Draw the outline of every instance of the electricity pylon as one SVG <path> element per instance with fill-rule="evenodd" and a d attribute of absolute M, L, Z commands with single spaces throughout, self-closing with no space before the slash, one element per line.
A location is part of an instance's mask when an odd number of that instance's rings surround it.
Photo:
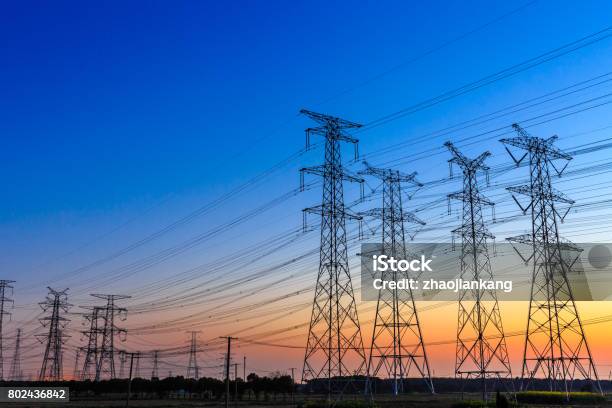
<path fill-rule="evenodd" d="M 140 366 L 140 362 L 141 352 L 139 351 L 135 352 L 137 353 L 133 353 L 133 358 L 134 356 L 136 360 L 134 372 L 135 373 L 134 378 L 141 378 Z"/>
<path fill-rule="evenodd" d="M 459 297 L 458 321 L 456 351 L 455 375 L 467 379 L 481 379 L 481 393 L 484 401 L 487 397 L 487 379 L 512 379 L 511 369 L 507 347 L 497 296 L 495 290 L 480 288 L 461 291 Z M 474 159 L 470 159 L 464 155 L 449 141 L 444 144 L 454 156 L 448 161 L 451 168 L 454 163 L 463 171 L 463 191 L 448 195 L 448 198 L 463 201 L 462 225 L 452 231 L 454 236 L 461 238 L 460 278 L 464 280 L 494 280 L 486 239 L 494 240 L 494 236 L 487 230 L 481 209 L 484 205 L 493 207 L 494 203 L 480 193 L 477 176 L 479 172 L 488 172 L 489 168 L 483 163 L 490 154 L 487 150 Z"/>
<path fill-rule="evenodd" d="M 39 303 L 43 311 L 52 310 L 51 315 L 43 318 L 39 319 L 43 327 L 49 327 L 48 333 L 37 335 L 38 338 L 46 338 L 46 345 L 42 364 L 39 376 L 39 381 L 59 381 L 63 378 L 62 367 L 62 347 L 66 336 L 62 333 L 69 320 L 60 315 L 66 313 L 71 305 L 67 301 L 67 289 L 60 291 L 54 290 L 48 286 L 49 292 L 44 302 Z"/>
<path fill-rule="evenodd" d="M 99 351 L 99 347 L 98 341 L 100 330 L 98 325 L 100 312 L 102 308 L 98 306 L 94 306 L 90 314 L 85 314 L 84 316 L 89 322 L 90 327 L 88 331 L 81 332 L 87 337 L 88 341 L 82 371 L 81 369 L 80 376 L 81 380 L 91 379 L 90 380 L 95 379 L 95 372 L 97 364 Z"/>
<path fill-rule="evenodd" d="M 12 280 L 0 280 L 0 381 L 4 380 L 4 376 L 3 351 L 3 322 L 5 316 L 10 316 L 10 313 L 7 311 L 5 309 L 7 303 L 13 303 L 12 299 L 8 298 L 7 289 L 14 289 L 10 284 L 16 282 Z"/>
<path fill-rule="evenodd" d="M 158 350 L 154 350 L 153 353 L 153 366 L 152 370 L 151 379 L 158 378 L 159 378 L 158 367 L 158 356 L 159 352 Z"/>
<path fill-rule="evenodd" d="M 306 129 L 308 147 L 310 135 L 316 134 L 325 137 L 325 161 L 323 165 L 301 169 L 301 174 L 308 173 L 323 177 L 323 192 L 321 205 L 305 209 L 304 214 L 313 213 L 321 215 L 320 252 L 320 260 L 301 381 L 320 379 L 327 379 L 327 393 L 330 400 L 332 393 L 341 393 L 350 384 L 350 376 L 365 375 L 366 359 L 348 262 L 345 219 L 362 220 L 360 216 L 350 213 L 344 205 L 343 181 L 364 182 L 361 178 L 350 174 L 342 165 L 340 142 L 347 142 L 354 145 L 356 157 L 358 140 L 348 135 L 347 130 L 361 127 L 361 125 L 339 118 L 309 111 L 303 110 L 300 112 L 315 121 L 319 126 Z"/>
<path fill-rule="evenodd" d="M 82 350 L 80 347 L 76 349 L 75 361 L 73 369 L 73 379 L 76 380 L 80 379 L 79 366 L 80 359 Z"/>
<path fill-rule="evenodd" d="M 198 367 L 196 354 L 197 352 L 197 335 L 200 331 L 191 331 L 187 333 L 191 334 L 190 345 L 189 361 L 187 371 L 187 378 L 199 379 L 199 367 Z"/>
<path fill-rule="evenodd" d="M 22 330 L 18 327 L 16 335 L 15 349 L 11 366 L 10 375 L 10 379 L 14 381 L 22 381 L 21 374 L 21 357 L 20 352 L 21 334 Z"/>
<path fill-rule="evenodd" d="M 118 378 L 122 379 L 125 378 L 124 369 L 125 369 L 125 365 L 127 358 L 126 352 L 123 350 L 119 350 L 118 354 L 119 354 L 120 365 L 119 376 Z"/>
<path fill-rule="evenodd" d="M 513 124 L 518 136 L 501 140 L 517 166 L 528 156 L 531 182 L 527 185 L 507 187 L 524 214 L 531 209 L 532 233 L 510 238 L 510 242 L 531 245 L 533 253 L 525 261 L 532 261 L 533 269 L 531 292 L 523 359 L 521 388 L 527 389 L 539 373 L 548 380 L 550 390 L 559 390 L 570 393 L 574 379 L 578 376 L 593 381 L 598 391 L 602 392 L 597 373 L 582 325 L 568 278 L 572 266 L 565 255 L 569 251 L 581 251 L 578 247 L 560 238 L 558 224 L 563 221 L 574 201 L 552 188 L 551 172 L 561 175 L 573 157 L 554 146 L 557 136 L 553 136 L 547 139 L 531 136 L 517 124 Z M 527 150 L 518 160 L 507 146 Z M 530 198 L 529 205 L 523 206 L 514 194 L 524 195 Z M 565 212 L 561 211 L 557 204 L 569 206 Z M 559 161 L 566 164 L 560 168 Z"/>
<path fill-rule="evenodd" d="M 375 377 L 383 370 L 387 378 L 393 379 L 393 392 L 396 396 L 403 391 L 404 381 L 410 373 L 410 369 L 414 367 L 419 376 L 423 378 L 430 392 L 434 392 L 429 365 L 416 306 L 411 289 L 390 289 L 386 287 L 379 291 L 372 336 L 371 349 L 367 366 L 368 381 L 365 392 L 372 393 L 370 377 Z M 399 259 L 408 259 L 408 253 L 406 248 L 404 223 L 408 222 L 424 225 L 426 224 L 413 214 L 403 210 L 402 199 L 402 183 L 408 183 L 421 188 L 422 184 L 415 180 L 416 173 L 404 174 L 396 170 L 375 168 L 365 163 L 366 167 L 359 175 L 370 175 L 383 181 L 383 206 L 362 213 L 361 215 L 382 219 L 382 254 Z M 398 281 L 402 279 L 410 279 L 409 273 L 388 270 L 382 273 L 381 279 L 389 281 Z"/>
<path fill-rule="evenodd" d="M 115 363 L 114 359 L 115 345 L 115 337 L 119 336 L 121 341 L 125 339 L 126 331 L 124 328 L 120 328 L 115 325 L 115 316 L 119 317 L 121 320 L 125 320 L 127 313 L 126 308 L 116 306 L 115 301 L 131 298 L 130 296 L 105 294 L 92 294 L 91 296 L 102 299 L 107 301 L 106 307 L 104 308 L 102 317 L 104 322 L 102 333 L 102 340 L 100 348 L 99 358 L 97 362 L 95 380 L 98 381 L 104 376 L 112 379 L 116 379 L 115 370 Z"/>

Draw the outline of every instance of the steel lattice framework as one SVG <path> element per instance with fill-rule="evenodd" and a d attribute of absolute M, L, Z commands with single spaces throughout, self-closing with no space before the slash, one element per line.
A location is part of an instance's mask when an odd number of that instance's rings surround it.
<path fill-rule="evenodd" d="M 321 215 L 320 252 L 320 260 L 301 381 L 308 381 L 314 379 L 327 379 L 328 398 L 333 393 L 341 393 L 350 382 L 348 376 L 365 376 L 366 359 L 348 262 L 346 230 L 346 218 L 361 220 L 360 216 L 350 213 L 344 205 L 343 181 L 363 182 L 362 178 L 350 174 L 342 165 L 340 142 L 347 142 L 355 145 L 355 155 L 357 156 L 357 141 L 345 131 L 361 127 L 361 125 L 335 117 L 304 110 L 300 112 L 318 123 L 318 127 L 306 129 L 307 143 L 312 133 L 325 137 L 325 164 L 318 166 L 301 169 L 301 174 L 308 173 L 323 177 L 322 205 L 305 209 L 304 214 L 313 213 Z"/>
<path fill-rule="evenodd" d="M 159 379 L 158 360 L 159 352 L 158 350 L 154 350 L 153 353 L 153 366 L 151 375 L 151 379 L 155 379 L 155 378 Z"/>
<path fill-rule="evenodd" d="M 84 315 L 86 321 L 89 321 L 89 330 L 81 332 L 83 335 L 87 336 L 87 347 L 85 350 L 85 356 L 82 369 L 80 375 L 81 380 L 87 380 L 85 379 L 95 380 L 95 369 L 97 364 L 99 351 L 99 346 L 98 342 L 100 331 L 98 325 L 100 312 L 103 308 L 98 306 L 94 306 L 89 314 Z"/>
<path fill-rule="evenodd" d="M 383 371 L 387 378 L 393 379 L 393 392 L 396 396 L 403 391 L 404 382 L 413 367 L 420 377 L 424 379 L 429 390 L 433 393 L 434 389 L 416 306 L 411 289 L 392 289 L 387 288 L 379 290 L 372 336 L 371 349 L 367 367 L 368 378 L 377 376 Z M 424 225 L 426 224 L 410 212 L 403 211 L 402 198 L 402 183 L 410 183 L 418 188 L 423 185 L 415 180 L 416 173 L 404 174 L 396 170 L 370 167 L 366 162 L 366 169 L 358 174 L 373 176 L 383 181 L 383 206 L 362 213 L 361 215 L 376 218 L 382 220 L 382 253 L 396 259 L 407 259 L 404 223 L 408 222 Z M 381 279 L 397 281 L 401 279 L 410 279 L 409 273 L 389 270 L 382 272 Z M 372 392 L 370 382 L 368 382 L 367 392 Z"/>
<path fill-rule="evenodd" d="M 96 375 L 95 380 L 98 381 L 103 377 L 114 379 L 116 378 L 115 371 L 115 361 L 114 357 L 115 347 L 115 337 L 119 336 L 121 340 L 125 340 L 126 329 L 117 327 L 115 323 L 115 317 L 119 317 L 122 321 L 126 319 L 127 309 L 116 306 L 115 301 L 131 298 L 130 296 L 106 294 L 92 294 L 91 296 L 108 301 L 106 307 L 100 309 L 104 312 L 102 316 L 104 323 L 102 331 L 102 338 L 99 355 L 96 367 Z"/>
<path fill-rule="evenodd" d="M 16 338 L 14 354 L 10 372 L 10 379 L 14 381 L 22 381 L 21 360 L 21 353 L 20 349 L 21 345 L 21 336 L 22 330 L 18 327 L 16 334 Z"/>
<path fill-rule="evenodd" d="M 511 369 L 497 296 L 495 290 L 473 289 L 460 291 L 458 317 L 455 375 L 467 379 L 473 378 L 481 380 L 481 391 L 483 400 L 487 398 L 487 379 L 512 379 Z M 449 201 L 455 199 L 463 202 L 462 224 L 451 232 L 461 240 L 460 278 L 466 280 L 494 280 L 487 243 L 488 238 L 493 241 L 494 237 L 488 230 L 484 221 L 482 207 L 486 205 L 492 208 L 495 204 L 480 193 L 477 177 L 477 173 L 489 171 L 484 162 L 490 154 L 487 150 L 474 159 L 470 159 L 463 155 L 450 141 L 445 144 L 453 156 L 449 161 L 451 168 L 451 178 L 453 164 L 461 168 L 463 176 L 463 191 L 449 195 Z"/>
<path fill-rule="evenodd" d="M 199 367 L 197 361 L 197 335 L 200 331 L 191 331 L 187 333 L 191 334 L 190 346 L 189 361 L 187 371 L 187 378 L 199 379 Z"/>
<path fill-rule="evenodd" d="M 62 360 L 62 347 L 66 336 L 62 333 L 69 320 L 60 315 L 66 313 L 71 305 L 67 301 L 67 289 L 60 291 L 54 290 L 48 286 L 49 293 L 44 302 L 39 303 L 44 312 L 51 308 L 51 315 L 40 319 L 42 325 L 49 328 L 48 333 L 37 335 L 39 338 L 46 338 L 46 346 L 39 376 L 39 381 L 59 381 L 63 379 Z"/>
<path fill-rule="evenodd" d="M 525 215 L 531 209 L 532 233 L 510 238 L 510 242 L 526 244 L 532 246 L 532 255 L 525 260 L 533 263 L 532 283 L 522 367 L 522 389 L 529 388 L 534 378 L 540 374 L 548 380 L 550 390 L 571 391 L 573 380 L 579 376 L 592 381 L 600 393 L 601 389 L 597 373 L 578 312 L 568 277 L 573 262 L 567 256 L 568 251 L 581 251 L 576 246 L 560 238 L 558 224 L 562 222 L 574 202 L 552 188 L 551 172 L 561 175 L 572 157 L 554 146 L 557 135 L 546 139 L 532 136 L 518 125 L 513 124 L 518 136 L 501 140 L 518 167 L 527 156 L 529 161 L 530 177 L 529 185 L 509 187 L 514 199 Z M 522 157 L 518 158 L 506 146 L 527 150 Z M 521 205 L 515 194 L 530 197 L 529 205 Z M 568 206 L 567 210 L 561 211 L 557 204 Z M 556 164 L 566 162 L 563 166 Z"/>
<path fill-rule="evenodd" d="M 10 285 L 16 281 L 10 280 L 0 280 L 0 381 L 4 379 L 4 371 L 3 348 L 3 322 L 5 316 L 10 316 L 9 312 L 5 310 L 7 302 L 13 304 L 13 300 L 9 298 L 6 292 L 8 288 L 11 290 L 14 288 Z"/>

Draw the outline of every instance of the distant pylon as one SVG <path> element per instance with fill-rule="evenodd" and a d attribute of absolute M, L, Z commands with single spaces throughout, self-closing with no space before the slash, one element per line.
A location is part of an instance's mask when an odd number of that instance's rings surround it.
<path fill-rule="evenodd" d="M 73 379 L 76 380 L 80 379 L 79 369 L 79 365 L 81 353 L 83 351 L 80 347 L 76 349 L 75 361 L 73 369 Z"/>
<path fill-rule="evenodd" d="M 124 377 L 125 379 L 125 364 L 127 359 L 126 352 L 122 350 L 120 350 L 119 353 L 120 367 L 119 374 L 119 378 L 123 379 Z"/>
<path fill-rule="evenodd" d="M 423 378 L 430 392 L 434 392 L 429 365 L 416 306 L 414 301 L 412 289 L 386 289 L 379 290 L 372 336 L 372 345 L 367 367 L 368 378 L 377 376 L 382 368 L 387 378 L 393 379 L 393 394 L 397 395 L 404 391 L 404 380 L 408 377 L 410 369 L 414 367 L 419 376 Z M 381 179 L 383 183 L 383 206 L 362 213 L 362 215 L 382 219 L 382 253 L 396 259 L 407 259 L 404 222 L 409 222 L 426 225 L 413 214 L 403 210 L 402 199 L 402 183 L 410 183 L 418 188 L 423 185 L 415 180 L 416 173 L 404 174 L 396 170 L 370 167 L 366 162 L 366 169 L 359 174 L 368 175 Z M 389 271 L 384 272 L 380 279 L 392 281 L 411 278 L 408 272 Z M 370 380 L 366 392 L 372 393 Z"/>
<path fill-rule="evenodd" d="M 553 136 L 547 139 L 531 136 L 517 124 L 513 124 L 518 136 L 501 140 L 517 166 L 528 156 L 530 173 L 530 184 L 507 188 L 524 214 L 531 208 L 532 233 L 510 238 L 510 242 L 526 244 L 532 246 L 532 255 L 524 260 L 533 264 L 532 285 L 523 358 L 521 389 L 527 389 L 539 373 L 548 380 L 550 390 L 557 390 L 570 393 L 574 379 L 580 376 L 591 381 L 598 391 L 602 392 L 597 373 L 581 322 L 568 276 L 572 265 L 564 255 L 569 251 L 582 251 L 578 247 L 560 238 L 558 224 L 563 221 L 574 201 L 552 188 L 551 172 L 561 175 L 572 157 L 554 146 L 557 136 Z M 507 146 L 523 149 L 527 152 L 517 160 Z M 525 195 L 531 199 L 525 207 L 513 194 Z M 569 207 L 563 213 L 556 204 L 564 204 Z M 567 161 L 563 167 L 558 167 L 558 161 Z"/>
<path fill-rule="evenodd" d="M 366 372 L 366 359 L 348 262 L 346 227 L 345 222 L 346 218 L 361 220 L 360 216 L 350 213 L 344 206 L 343 181 L 364 182 L 361 178 L 350 174 L 342 165 L 340 142 L 353 143 L 357 157 L 357 140 L 348 134 L 347 130 L 361 127 L 361 125 L 339 118 L 309 111 L 300 111 L 320 125 L 306 130 L 308 146 L 311 133 L 325 137 L 325 161 L 323 165 L 301 169 L 301 174 L 308 173 L 323 177 L 323 192 L 321 205 L 305 209 L 303 213 L 315 213 L 321 215 L 320 260 L 302 375 L 302 381 L 317 379 L 327 379 L 327 393 L 330 400 L 333 393 L 342 394 L 343 390 L 349 385 L 351 376 L 364 376 Z"/>
<path fill-rule="evenodd" d="M 10 375 L 10 379 L 14 381 L 22 381 L 21 374 L 21 357 L 20 353 L 21 331 L 19 327 L 16 334 L 15 349 L 11 366 Z"/>
<path fill-rule="evenodd" d="M 3 343 L 3 326 L 4 316 L 10 316 L 9 312 L 5 310 L 7 303 L 13 303 L 12 299 L 8 298 L 7 289 L 14 289 L 10 284 L 16 282 L 12 280 L 0 280 L 0 381 L 4 380 L 4 376 Z"/>
<path fill-rule="evenodd" d="M 143 378 L 141 377 L 140 366 L 140 359 L 141 355 L 140 351 L 137 351 L 134 355 L 134 356 L 136 360 L 134 374 L 134 378 Z"/>
<path fill-rule="evenodd" d="M 455 374 L 462 378 L 481 380 L 481 392 L 483 400 L 487 398 L 487 378 L 512 380 L 511 369 L 506 341 L 497 296 L 495 290 L 475 289 L 460 291 L 458 317 Z M 448 195 L 449 199 L 455 199 L 463 202 L 462 225 L 452 231 L 454 235 L 461 238 L 460 278 L 466 280 L 494 280 L 486 239 L 494 240 L 494 236 L 487 230 L 482 213 L 482 205 L 492 206 L 495 204 L 480 193 L 477 175 L 481 171 L 486 173 L 489 169 L 484 162 L 490 154 L 487 150 L 474 159 L 470 159 L 464 155 L 449 141 L 445 145 L 454 157 L 448 161 L 451 166 L 455 164 L 461 168 L 463 175 L 463 191 Z"/>
<path fill-rule="evenodd" d="M 159 352 L 158 350 L 154 350 L 153 353 L 153 366 L 152 370 L 151 379 L 158 378 L 159 378 L 158 365 L 158 356 Z"/>
<path fill-rule="evenodd" d="M 92 294 L 92 296 L 98 298 L 106 300 L 107 304 L 103 311 L 103 318 L 104 324 L 102 332 L 102 340 L 100 348 L 99 358 L 97 362 L 95 379 L 98 381 L 103 377 L 114 379 L 116 378 L 115 371 L 115 363 L 114 359 L 115 345 L 115 337 L 119 335 L 122 340 L 125 338 L 126 330 L 115 325 L 115 317 L 117 316 L 125 320 L 127 313 L 127 309 L 116 306 L 115 301 L 130 298 L 130 296 L 120 295 L 114 295 Z"/>
<path fill-rule="evenodd" d="M 51 309 L 51 315 L 40 319 L 42 325 L 49 328 L 48 333 L 37 335 L 37 338 L 46 338 L 46 345 L 42 364 L 39 376 L 39 381 L 59 381 L 63 379 L 62 366 L 62 348 L 65 336 L 63 330 L 69 320 L 60 315 L 67 312 L 70 305 L 67 300 L 67 289 L 60 291 L 56 291 L 49 287 L 49 292 L 45 301 L 40 303 L 41 308 L 45 311 Z"/>
<path fill-rule="evenodd" d="M 197 350 L 197 335 L 200 331 L 192 331 L 188 332 L 191 336 L 190 345 L 189 361 L 187 371 L 187 378 L 199 379 L 199 369 L 196 356 Z"/>

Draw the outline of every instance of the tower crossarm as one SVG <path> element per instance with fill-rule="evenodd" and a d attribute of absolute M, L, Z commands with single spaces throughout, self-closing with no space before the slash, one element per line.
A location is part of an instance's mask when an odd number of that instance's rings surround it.
<path fill-rule="evenodd" d="M 317 205 L 312 207 L 304 208 L 302 211 L 306 213 L 321 215 L 328 214 L 333 209 L 329 206 L 325 205 Z M 342 214 L 346 219 L 355 220 L 359 221 L 363 219 L 361 213 L 357 214 L 345 209 L 334 208 L 333 211 L 335 211 L 336 215 Z"/>
<path fill-rule="evenodd" d="M 300 169 L 300 173 L 306 173 L 320 176 L 322 177 L 333 172 L 336 178 L 351 182 L 362 183 L 364 182 L 364 179 L 354 175 L 345 169 L 341 168 L 334 169 L 330 164 L 324 164 L 315 166 L 307 167 Z"/>
<path fill-rule="evenodd" d="M 452 230 L 451 229 L 451 233 L 461 237 L 470 236 L 473 232 L 471 225 L 462 225 Z M 480 236 L 489 239 L 495 239 L 495 236 L 486 229 L 486 227 L 480 227 L 478 234 Z"/>
<path fill-rule="evenodd" d="M 447 162 L 456 164 L 463 169 L 464 172 L 475 172 L 480 169 L 485 171 L 490 169 L 484 163 L 485 159 L 492 154 L 488 151 L 484 152 L 474 159 L 470 159 L 459 151 L 450 141 L 444 142 L 444 144 L 454 156 Z"/>
<path fill-rule="evenodd" d="M 567 204 L 574 205 L 575 201 L 569 198 L 564 194 L 551 188 L 549 191 L 539 191 L 537 196 L 539 199 L 550 200 Z M 512 186 L 505 188 L 511 192 L 517 194 L 525 195 L 533 198 L 533 195 L 531 187 L 527 185 L 523 185 L 519 186 Z"/>
<path fill-rule="evenodd" d="M 383 181 L 392 182 L 407 183 L 411 183 L 418 187 L 422 187 L 424 185 L 422 183 L 416 180 L 416 175 L 418 174 L 416 171 L 411 173 L 404 173 L 397 170 L 385 168 L 378 168 L 371 166 L 365 161 L 363 162 L 365 169 L 358 172 L 359 175 L 368 175 L 379 178 Z"/>
<path fill-rule="evenodd" d="M 555 134 L 547 139 L 532 136 L 516 123 L 512 125 L 513 129 L 517 132 L 518 136 L 510 138 L 504 138 L 499 141 L 505 145 L 525 150 L 529 152 L 542 154 L 546 155 L 548 160 L 562 159 L 563 160 L 571 160 L 572 156 L 564 152 L 553 145 L 558 138 Z M 506 148 L 515 162 L 519 162 L 523 159 L 516 160 L 515 156 Z"/>
<path fill-rule="evenodd" d="M 315 112 L 305 109 L 301 109 L 300 113 L 307 116 L 316 122 L 325 125 L 332 123 L 342 129 L 357 128 L 363 127 L 362 125 L 351 121 L 330 115 Z M 325 128 L 325 126 L 322 127 Z"/>
<path fill-rule="evenodd" d="M 400 222 L 406 222 L 423 225 L 426 225 L 426 222 L 417 217 L 414 213 L 406 211 L 402 211 L 401 213 L 397 212 L 396 213 L 393 221 Z M 360 216 L 364 217 L 368 217 L 380 219 L 387 216 L 388 211 L 382 208 L 374 208 L 359 213 Z"/>
<path fill-rule="evenodd" d="M 480 194 L 466 194 L 463 192 L 455 192 L 457 193 L 452 193 L 448 195 L 448 199 L 455 199 L 460 201 L 467 202 L 473 201 L 475 203 L 483 205 L 493 206 L 496 204 L 487 198 Z"/>
<path fill-rule="evenodd" d="M 544 244 L 540 241 L 536 240 L 534 241 L 532 234 L 522 234 L 515 236 L 506 238 L 506 241 L 513 243 L 523 244 L 528 245 L 532 245 L 535 243 L 541 246 Z M 548 245 L 557 247 L 561 250 L 566 251 L 583 252 L 583 248 L 578 246 L 569 240 L 565 239 L 559 239 L 559 241 L 551 243 Z"/>

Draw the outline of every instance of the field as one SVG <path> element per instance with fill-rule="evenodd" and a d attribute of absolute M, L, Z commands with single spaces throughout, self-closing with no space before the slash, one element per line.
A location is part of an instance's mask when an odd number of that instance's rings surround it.
<path fill-rule="evenodd" d="M 433 395 L 421 394 L 409 394 L 401 396 L 396 399 L 389 396 L 380 397 L 376 398 L 376 406 L 382 408 L 421 408 L 425 407 L 442 408 L 449 408 L 461 401 L 461 395 L 449 393 Z M 209 401 L 182 399 L 134 399 L 130 401 L 129 407 L 166 408 L 191 407 L 224 407 L 224 401 Z M 66 406 L 72 408 L 122 408 L 126 406 L 126 401 L 122 399 L 93 399 L 91 400 L 79 400 L 60 405 L 49 403 L 17 403 L 5 404 L 6 407 L 20 407 L 43 408 Z M 264 408 L 293 408 L 301 406 L 303 401 L 298 398 L 294 404 L 288 401 L 239 401 L 238 404 L 230 400 L 230 408 L 247 408 L 251 407 Z M 529 404 L 521 404 L 519 407 L 612 407 L 612 395 L 608 394 L 605 403 L 600 405 L 582 405 L 578 404 L 564 405 Z M 464 394 L 464 401 L 479 399 L 477 394 Z"/>

